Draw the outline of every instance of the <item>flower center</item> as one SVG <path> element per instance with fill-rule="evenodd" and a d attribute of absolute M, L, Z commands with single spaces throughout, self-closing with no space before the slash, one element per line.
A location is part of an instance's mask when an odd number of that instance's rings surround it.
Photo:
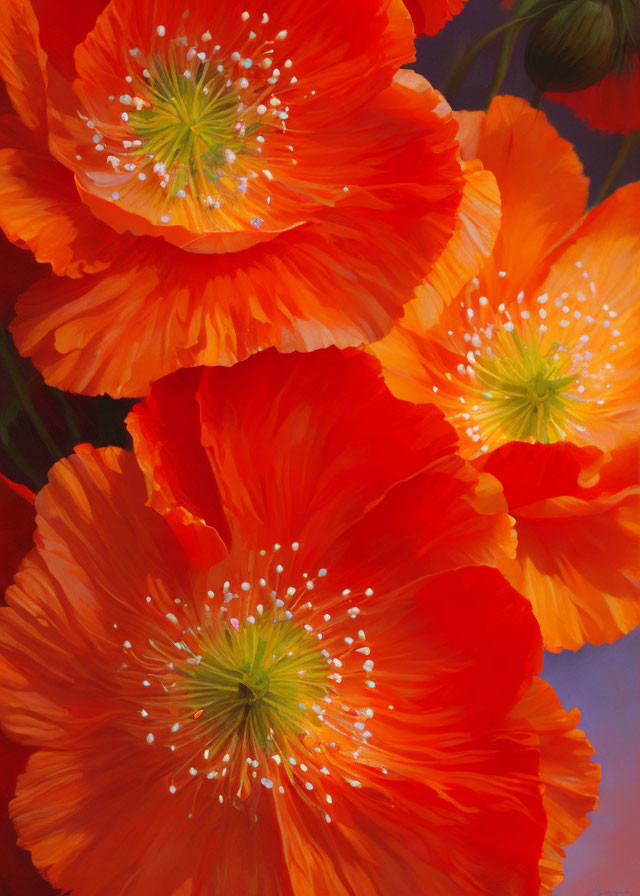
<path fill-rule="evenodd" d="M 316 646 L 317 642 L 305 630 L 286 619 L 278 620 L 261 618 L 252 623 L 223 629 L 210 644 L 202 644 L 202 659 L 194 671 L 191 692 L 195 713 L 203 709 L 203 728 L 208 728 L 212 740 L 224 754 L 232 743 L 242 742 L 244 751 L 252 756 L 264 751 L 275 753 L 286 752 L 289 739 L 303 734 L 309 723 L 305 716 L 305 708 L 321 701 L 327 693 L 326 663 Z M 304 676 L 298 675 L 299 669 L 304 669 Z"/>
<path fill-rule="evenodd" d="M 575 397 L 567 390 L 576 381 L 576 374 L 568 372 L 570 361 L 566 354 L 561 354 L 557 345 L 553 344 L 545 349 L 539 339 L 524 339 L 516 332 L 501 331 L 492 347 L 492 355 L 482 357 L 474 368 L 477 381 L 483 388 L 476 416 L 483 421 L 484 432 L 500 431 L 511 440 L 533 440 L 548 443 L 563 437 L 567 421 L 574 418 Z"/>
<path fill-rule="evenodd" d="M 387 774 L 381 751 L 372 747 L 369 727 L 376 684 L 370 677 L 375 666 L 359 614 L 374 592 L 370 588 L 360 594 L 327 586 L 326 568 L 311 577 L 296 565 L 298 543 L 291 545 L 289 570 L 285 573 L 286 551 L 278 545 L 251 555 L 244 582 L 218 585 L 202 594 L 172 597 L 172 611 L 166 612 L 168 596 L 160 589 L 145 598 L 154 637 L 124 643 L 125 660 L 118 672 L 134 714 L 125 723 L 132 737 L 166 753 L 156 754 L 164 770 L 157 774 L 162 793 L 187 795 L 191 814 L 215 801 L 255 812 L 260 793 L 268 790 L 276 800 L 293 787 L 330 822 L 331 781 L 336 775 L 353 787 L 360 787 L 359 766 Z M 114 623 L 119 636 L 140 623 L 134 617 Z"/>
<path fill-rule="evenodd" d="M 267 214 L 274 219 L 273 229 L 291 226 L 289 205 L 272 206 L 273 183 L 297 164 L 287 134 L 291 110 L 286 99 L 297 83 L 292 61 L 284 53 L 288 31 L 276 29 L 266 13 L 252 21 L 247 13 L 242 13 L 233 43 L 216 43 L 210 30 L 195 29 L 187 13 L 174 33 L 160 24 L 150 30 L 145 48 L 133 47 L 113 59 L 114 72 L 108 95 L 91 67 L 92 45 L 87 46 L 78 89 L 88 114 L 79 114 L 90 133 L 76 157 L 82 180 L 92 193 L 146 218 L 156 227 L 179 226 L 195 233 L 260 229 Z M 87 166 L 87 147 L 92 155 Z"/>
<path fill-rule="evenodd" d="M 493 304 L 481 291 L 480 281 L 475 277 L 467 286 L 459 302 L 447 309 L 445 326 L 449 327 L 441 342 L 445 355 L 434 355 L 429 368 L 439 402 L 460 433 L 465 450 L 475 453 L 486 453 L 513 439 L 547 443 L 568 438 L 584 443 L 598 443 L 599 434 L 606 433 L 614 404 L 628 404 L 628 383 L 620 362 L 627 351 L 623 331 L 631 312 L 621 312 L 599 299 L 597 286 L 581 260 L 574 262 L 576 272 L 555 283 L 555 290 L 532 297 L 510 286 L 508 272 L 499 272 L 497 289 L 504 300 Z"/>
<path fill-rule="evenodd" d="M 208 63 L 198 63 L 188 79 L 173 66 L 167 66 L 159 59 L 147 84 L 146 99 L 137 113 L 130 113 L 131 129 L 142 144 L 132 155 L 156 160 L 152 169 L 160 176 L 169 196 L 175 196 L 181 191 L 188 191 L 194 197 L 206 196 L 217 183 L 222 189 L 220 169 L 243 152 L 255 155 L 248 140 L 242 139 L 250 136 L 260 128 L 256 121 L 247 127 L 239 122 L 237 110 L 238 99 L 225 88 L 225 78 Z"/>

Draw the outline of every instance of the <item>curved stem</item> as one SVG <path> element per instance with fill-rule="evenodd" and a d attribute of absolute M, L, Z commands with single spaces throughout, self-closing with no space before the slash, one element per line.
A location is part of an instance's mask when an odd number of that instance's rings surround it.
<path fill-rule="evenodd" d="M 20 452 L 12 445 L 10 441 L 6 441 L 2 439 L 2 447 L 9 459 L 20 472 L 29 480 L 29 484 L 34 491 L 39 491 L 42 487 L 43 483 L 32 468 L 22 456 Z"/>
<path fill-rule="evenodd" d="M 601 203 L 611 192 L 628 157 L 635 138 L 635 133 L 629 133 L 621 142 L 617 153 L 609 169 L 596 199 L 597 204 Z"/>
<path fill-rule="evenodd" d="M 503 32 L 512 26 L 514 22 L 510 21 L 495 28 L 489 32 L 468 51 L 450 73 L 445 82 L 442 89 L 442 93 L 449 98 L 453 97 L 460 88 L 467 73 L 484 48 L 488 45 Z"/>
<path fill-rule="evenodd" d="M 499 93 L 508 71 L 514 47 L 520 32 L 522 26 L 518 26 L 507 33 L 504 38 L 498 60 L 498 63 L 492 80 L 486 105 L 488 106 L 496 95 Z"/>
<path fill-rule="evenodd" d="M 482 51 L 494 40 L 504 32 L 516 27 L 519 32 L 521 27 L 533 20 L 539 14 L 542 0 L 522 0 L 516 11 L 514 18 L 494 28 L 480 39 L 462 58 L 453 68 L 442 87 L 443 94 L 450 100 L 460 88 L 469 70 Z M 563 0 L 557 0 L 557 3 L 550 3 L 552 7 L 559 4 Z"/>
<path fill-rule="evenodd" d="M 0 358 L 12 382 L 23 409 L 28 419 L 55 461 L 61 458 L 63 454 L 56 445 L 32 401 L 27 385 L 13 356 L 10 338 L 7 330 L 3 329 L 0 335 Z"/>
<path fill-rule="evenodd" d="M 75 413 L 65 393 L 57 389 L 54 390 L 55 397 L 62 409 L 69 434 L 70 434 L 74 444 L 80 444 L 86 440 L 82 432 Z"/>

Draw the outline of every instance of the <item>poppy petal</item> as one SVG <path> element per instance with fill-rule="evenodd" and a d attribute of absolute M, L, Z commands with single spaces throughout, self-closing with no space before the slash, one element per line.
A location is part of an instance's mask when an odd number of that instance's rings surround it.
<path fill-rule="evenodd" d="M 286 545 L 298 540 L 304 553 L 312 547 L 319 563 L 324 551 L 347 530 L 368 519 L 371 508 L 379 508 L 376 519 L 397 517 L 384 497 L 402 488 L 399 484 L 410 479 L 412 488 L 427 490 L 446 480 L 445 488 L 465 496 L 460 500 L 491 542 L 493 524 L 508 543 L 508 525 L 500 498 L 489 496 L 492 486 L 485 491 L 456 456 L 452 432 L 432 406 L 419 407 L 395 401 L 383 385 L 376 362 L 359 353 L 343 356 L 333 349 L 291 360 L 271 352 L 229 370 L 205 370 L 199 395 L 203 428 L 202 440 L 221 490 L 222 501 L 233 529 L 269 545 L 272 532 Z M 397 538 L 405 537 L 412 524 L 428 525 L 416 500 L 403 521 Z M 310 445 L 295 464 L 289 447 L 304 440 Z M 348 502 L 344 496 L 344 484 L 352 481 Z M 468 532 L 471 543 L 477 537 L 472 525 Z M 255 370 L 262 370 L 258 386 Z M 463 519 L 467 510 L 458 509 Z"/>
<path fill-rule="evenodd" d="M 638 332 L 636 323 L 640 309 L 640 234 L 636 225 L 640 196 L 640 183 L 633 183 L 621 188 L 589 212 L 578 229 L 567 241 L 564 249 L 541 286 L 541 292 L 550 296 L 565 295 L 583 297 L 582 321 L 572 321 L 570 330 L 575 338 L 581 331 L 589 352 L 589 366 L 602 385 L 581 414 L 582 431 L 572 434 L 573 441 L 582 444 L 594 444 L 604 449 L 613 448 L 627 440 L 640 438 L 640 409 L 637 398 L 640 388 L 640 365 L 638 361 Z M 564 303 L 548 303 L 547 327 L 566 327 Z M 596 320 L 594 326 L 587 315 L 589 311 Z M 586 306 L 591 300 L 597 311 Z"/>
<path fill-rule="evenodd" d="M 415 334 L 426 331 L 436 324 L 445 306 L 456 297 L 467 282 L 476 275 L 493 248 L 500 221 L 500 194 L 493 174 L 483 169 L 479 163 L 464 163 L 465 184 L 455 230 L 451 240 L 425 280 L 416 290 L 415 298 L 405 306 L 403 317 L 383 339 L 371 344 L 369 351 L 379 359 L 384 369 L 385 381 L 395 396 L 407 401 L 431 401 L 433 397 L 432 386 L 421 377 L 419 360 L 414 347 Z"/>
<path fill-rule="evenodd" d="M 294 896 L 282 854 L 281 837 L 275 814 L 269 805 L 263 806 L 257 823 L 244 812 L 221 812 L 217 800 L 195 825 L 190 817 L 192 798 L 186 792 L 158 794 L 158 776 L 166 776 L 162 761 L 150 758 L 144 744 L 139 756 L 132 756 L 129 742 L 119 741 L 117 735 L 105 729 L 87 741 L 84 751 L 38 751 L 30 759 L 24 774 L 19 778 L 18 792 L 10 807 L 20 842 L 28 843 L 35 863 L 55 885 L 73 877 L 75 892 L 106 896 L 121 892 L 182 894 L 201 893 L 213 885 L 213 893 L 263 893 L 267 896 Z M 123 813 L 122 792 L 130 794 L 130 810 Z M 112 852 L 117 841 L 118 861 L 112 861 Z M 105 764 L 105 750 L 111 763 Z M 160 807 L 162 822 L 157 821 Z"/>
<path fill-rule="evenodd" d="M 637 516 L 640 505 L 640 458 L 636 444 L 627 445 L 608 456 L 593 448 L 582 448 L 561 442 L 549 445 L 513 442 L 488 455 L 483 467 L 502 481 L 510 512 L 516 520 L 518 546 L 515 560 L 498 560 L 498 565 L 514 587 L 529 598 L 541 626 L 546 648 L 555 651 L 565 648 L 577 650 L 586 642 L 597 644 L 614 641 L 640 624 L 640 549 Z"/>
<path fill-rule="evenodd" d="M 449 110 L 428 86 L 419 93 L 399 81 L 350 125 L 370 149 L 367 165 L 359 165 L 359 182 L 337 207 L 318 215 L 318 220 L 242 252 L 210 255 L 180 251 L 166 245 L 160 254 L 156 240 L 121 238 L 124 251 L 102 274 L 72 282 L 57 278 L 44 281 L 25 294 L 17 305 L 14 331 L 20 351 L 31 355 L 49 383 L 76 391 L 107 392 L 115 396 L 145 394 L 151 381 L 182 366 L 234 363 L 270 343 L 282 351 L 317 349 L 334 343 L 343 348 L 384 336 L 406 300 L 450 239 L 464 185 Z M 414 165 L 417 181 L 397 185 L 392 182 L 400 166 L 406 171 Z M 93 263 L 103 268 L 110 258 L 108 247 Z M 90 212 L 74 198 L 70 214 Z M 399 150 L 396 126 L 408 136 Z M 394 127 L 380 125 L 381 113 Z M 397 206 L 403 207 L 402 221 L 398 221 Z M 104 246 L 103 238 L 87 242 Z"/>
<path fill-rule="evenodd" d="M 518 287 L 526 292 L 531 285 L 531 274 L 540 278 L 540 271 L 556 244 L 579 222 L 587 202 L 588 182 L 579 159 L 570 143 L 560 136 L 543 113 L 518 97 L 500 96 L 493 100 L 486 115 L 481 117 L 477 113 L 458 112 L 457 116 L 461 124 L 462 153 L 464 158 L 479 158 L 485 168 L 495 175 L 500 189 L 502 209 L 502 222 L 492 255 L 483 273 L 482 283 L 486 293 L 498 305 L 506 288 L 512 290 L 517 277 Z M 498 275 L 500 271 L 506 272 L 508 283 Z"/>
<path fill-rule="evenodd" d="M 201 369 L 180 371 L 155 383 L 146 401 L 137 404 L 127 419 L 127 426 L 133 438 L 138 461 L 150 484 L 149 504 L 166 517 L 192 562 L 200 568 L 208 568 L 211 564 L 211 557 L 219 554 L 221 537 L 228 545 L 231 541 L 228 523 L 222 507 L 217 483 L 201 440 L 200 410 L 197 395 L 202 376 Z"/>
<path fill-rule="evenodd" d="M 4 81 L 10 99 L 23 124 L 30 130 L 38 133 L 41 138 L 46 135 L 46 119 L 45 80 L 44 76 L 45 60 L 38 38 L 38 24 L 29 0 L 15 0 L 15 2 L 3 3 L 0 9 L 0 76 Z"/>
<path fill-rule="evenodd" d="M 74 278 L 106 268 L 118 236 L 94 217 L 78 197 L 71 174 L 49 157 L 14 148 L 0 148 L 0 226 L 11 241 L 29 247 L 38 261 L 51 264 L 55 274 Z"/>

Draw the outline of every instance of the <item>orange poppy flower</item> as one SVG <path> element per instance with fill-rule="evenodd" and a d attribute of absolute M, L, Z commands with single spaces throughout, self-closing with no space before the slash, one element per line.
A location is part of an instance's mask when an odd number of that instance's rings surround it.
<path fill-rule="evenodd" d="M 404 0 L 406 5 L 412 17 L 417 34 L 426 34 L 431 36 L 438 32 L 464 8 L 466 0 Z"/>
<path fill-rule="evenodd" d="M 9 739 L 0 730 L 0 847 L 0 893 L 10 896 L 53 896 L 54 890 L 41 877 L 33 865 L 27 852 L 17 846 L 15 830 L 9 816 L 8 805 L 14 795 L 17 777 L 23 772 L 30 752 L 28 748 Z M 21 561 L 32 547 L 35 527 L 34 495 L 24 486 L 12 482 L 0 474 L 0 605 L 4 604 L 4 593 Z"/>
<path fill-rule="evenodd" d="M 333 349 L 302 356 L 266 352 L 232 368 L 181 371 L 158 384 L 129 417 L 139 464 L 134 453 L 85 446 L 55 466 L 38 500 L 36 547 L 22 566 L 0 615 L 0 702 L 6 731 L 35 748 L 10 809 L 21 841 L 49 881 L 80 896 L 263 893 L 268 896 L 412 893 L 428 889 L 463 894 L 539 894 L 541 853 L 548 822 L 543 786 L 564 763 L 586 801 L 557 802 L 572 817 L 576 835 L 594 801 L 589 747 L 549 690 L 538 692 L 542 641 L 530 607 L 493 568 L 463 564 L 488 562 L 510 541 L 510 525 L 496 480 L 474 470 L 456 454 L 455 433 L 436 408 L 397 402 L 384 386 L 377 363 L 363 353 L 342 354 Z M 550 760 L 541 755 L 557 737 L 563 743 Z M 571 825 L 567 820 L 554 843 L 561 849 Z"/>
<path fill-rule="evenodd" d="M 35 285 L 19 300 L 13 330 L 19 349 L 32 358 L 49 383 L 76 392 L 143 395 L 150 382 L 184 365 L 229 364 L 271 345 L 285 351 L 360 344 L 385 335 L 452 233 L 464 182 L 451 110 L 430 86 L 419 94 L 393 75 L 414 57 L 413 29 L 402 0 L 330 0 L 322 5 L 275 0 L 268 14 L 253 0 L 239 6 L 194 0 L 188 9 L 169 0 L 116 0 L 88 3 L 17 0 L 0 8 L 0 70 L 17 113 L 0 121 L 0 224 L 11 240 L 30 247 L 38 260 L 52 263 L 54 276 Z"/>
<path fill-rule="evenodd" d="M 625 445 L 637 441 L 640 433 L 638 342 L 634 320 L 640 308 L 640 237 L 637 226 L 640 183 L 626 186 L 582 218 L 588 187 L 575 152 L 549 125 L 544 115 L 517 98 L 499 97 L 487 113 L 461 113 L 461 138 L 467 155 L 477 156 L 496 177 L 502 194 L 503 222 L 493 251 L 478 276 L 467 282 L 434 327 L 422 325 L 424 301 L 420 297 L 408 306 L 403 323 L 370 349 L 382 360 L 390 389 L 402 399 L 436 402 L 457 429 L 463 454 L 477 459 L 513 441 L 545 443 L 530 451 L 504 451 L 491 461 L 491 470 L 502 479 L 520 478 L 518 503 L 509 507 L 518 520 L 520 574 L 512 563 L 504 572 L 534 603 L 548 648 L 578 647 L 585 641 L 611 641 L 640 622 L 640 543 L 628 509 L 639 482 L 637 463 L 631 462 Z M 529 544 L 518 514 L 521 508 L 547 501 L 538 515 L 535 544 Z M 541 471 L 561 461 L 569 464 L 550 489 Z M 550 444 L 561 440 L 601 450 L 559 453 Z M 616 500 L 608 482 L 605 463 L 612 463 L 621 503 L 614 512 Z M 574 499 L 594 499 L 589 525 Z M 572 546 L 570 559 L 559 552 L 558 527 Z M 619 574 L 620 553 L 609 548 L 615 542 L 626 547 L 625 576 Z M 596 507 L 603 511 L 599 519 L 600 550 L 594 553 Z M 573 612 L 555 612 L 561 592 L 563 601 L 575 604 Z M 540 554 L 540 539 L 545 541 L 545 557 L 554 557 L 553 573 Z M 598 487 L 587 481 L 597 474 L 604 478 Z M 618 450 L 627 461 L 621 474 Z M 597 458 L 600 474 L 591 470 Z"/>

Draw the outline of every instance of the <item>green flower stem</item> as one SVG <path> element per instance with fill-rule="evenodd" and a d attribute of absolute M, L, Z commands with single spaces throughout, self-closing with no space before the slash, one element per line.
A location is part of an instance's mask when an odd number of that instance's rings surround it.
<path fill-rule="evenodd" d="M 513 51 L 522 26 L 517 26 L 508 31 L 504 37 L 496 68 L 489 91 L 486 105 L 489 106 L 494 97 L 500 92 L 508 71 Z"/>
<path fill-rule="evenodd" d="M 13 355 L 11 340 L 7 330 L 3 329 L 0 335 L 0 358 L 14 387 L 23 409 L 30 422 L 55 461 L 59 460 L 63 454 L 55 443 L 32 401 L 27 385 Z"/>
<path fill-rule="evenodd" d="M 635 133 L 629 133 L 620 143 L 618 151 L 608 171 L 597 197 L 596 204 L 602 202 L 612 191 L 617 181 L 619 175 L 628 157 L 636 135 Z"/>
<path fill-rule="evenodd" d="M 54 393 L 55 397 L 62 409 L 67 429 L 75 445 L 80 444 L 86 441 L 81 429 L 76 415 L 65 393 L 55 388 Z"/>
<path fill-rule="evenodd" d="M 442 91 L 447 99 L 453 98 L 461 86 L 469 70 L 482 51 L 497 38 L 514 28 L 517 35 L 523 26 L 535 18 L 539 11 L 540 0 L 524 0 L 516 9 L 516 17 L 494 28 L 478 41 L 462 58 L 454 67 L 445 81 Z"/>
<path fill-rule="evenodd" d="M 40 490 L 43 484 L 42 480 L 22 456 L 20 452 L 13 446 L 9 440 L 2 439 L 2 447 L 8 457 L 15 466 L 26 478 L 31 488 L 36 492 Z"/>
<path fill-rule="evenodd" d="M 513 26 L 514 22 L 510 21 L 495 28 L 489 32 L 468 51 L 450 73 L 445 82 L 442 89 L 443 94 L 448 98 L 452 98 L 459 90 L 469 70 L 482 51 L 494 40 L 498 37 L 505 31 Z"/>

